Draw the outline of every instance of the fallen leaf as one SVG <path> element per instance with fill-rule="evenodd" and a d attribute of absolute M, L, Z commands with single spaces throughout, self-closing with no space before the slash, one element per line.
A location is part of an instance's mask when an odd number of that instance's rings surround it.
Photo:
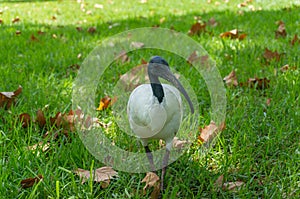
<path fill-rule="evenodd" d="M 35 183 L 37 183 L 43 179 L 43 176 L 39 174 L 37 177 L 32 178 L 28 178 L 21 181 L 21 187 L 25 189 L 26 188 L 28 188 L 32 187 Z"/>
<path fill-rule="evenodd" d="M 83 30 L 82 27 L 76 27 L 76 29 L 79 33 L 80 32 Z"/>
<path fill-rule="evenodd" d="M 270 61 L 274 59 L 278 62 L 281 58 L 282 54 L 280 54 L 276 51 L 273 52 L 267 48 L 265 48 L 265 53 L 264 51 L 263 57 L 268 61 Z"/>
<path fill-rule="evenodd" d="M 38 38 L 34 36 L 34 35 L 33 33 L 30 37 L 30 41 L 35 42 L 39 41 L 39 39 Z"/>
<path fill-rule="evenodd" d="M 247 82 L 242 82 L 238 85 L 242 86 L 246 86 L 252 88 L 260 89 L 264 89 L 269 88 L 269 86 L 270 80 L 269 80 L 266 78 L 260 78 L 254 77 L 256 78 L 249 78 Z"/>
<path fill-rule="evenodd" d="M 178 137 L 174 137 L 173 142 L 173 147 L 177 149 L 182 149 L 190 143 L 186 140 L 179 140 L 179 138 Z"/>
<path fill-rule="evenodd" d="M 277 30 L 275 32 L 275 38 L 278 39 L 280 37 L 286 37 L 287 35 L 286 28 L 285 30 L 285 25 L 283 21 L 280 21 L 276 22 L 278 26 Z"/>
<path fill-rule="evenodd" d="M 225 129 L 225 123 L 223 123 L 219 126 L 218 127 L 214 121 L 211 121 L 209 125 L 202 129 L 200 129 L 200 136 L 198 136 L 198 140 L 202 142 L 200 143 L 207 143 L 211 141 L 213 141 L 211 140 L 219 134 L 217 133 L 219 133 Z"/>
<path fill-rule="evenodd" d="M 296 33 L 291 41 L 291 45 L 293 46 L 297 43 L 300 44 L 300 40 L 297 35 Z"/>
<path fill-rule="evenodd" d="M 271 102 L 272 99 L 270 98 L 269 97 L 266 101 L 266 105 L 269 106 L 270 106 Z"/>
<path fill-rule="evenodd" d="M 20 21 L 20 18 L 18 16 L 16 17 L 13 19 L 12 18 L 12 23 L 16 23 Z"/>
<path fill-rule="evenodd" d="M 233 29 L 233 30 L 228 31 L 220 34 L 220 37 L 223 38 L 237 39 L 241 40 L 245 39 L 247 35 L 245 33 L 243 34 L 239 34 L 239 31 L 237 29 Z"/>
<path fill-rule="evenodd" d="M 200 55 L 198 51 L 194 51 L 187 59 L 187 62 L 192 65 L 197 64 L 199 61 L 200 63 L 200 65 L 205 67 L 208 68 L 210 66 L 209 57 L 208 55 Z"/>
<path fill-rule="evenodd" d="M 211 17 L 208 21 L 208 25 L 212 27 L 216 27 L 218 24 L 219 23 L 215 20 L 216 19 L 212 17 L 212 19 Z"/>
<path fill-rule="evenodd" d="M 38 124 L 40 128 L 43 128 L 46 124 L 46 119 L 42 110 L 39 109 L 37 112 L 36 116 L 36 120 L 35 120 Z"/>
<path fill-rule="evenodd" d="M 92 27 L 88 28 L 87 32 L 92 34 L 96 32 L 96 27 Z"/>
<path fill-rule="evenodd" d="M 29 126 L 30 122 L 30 115 L 27 113 L 22 113 L 19 117 L 19 119 L 22 123 L 22 127 L 25 128 L 27 128 Z"/>
<path fill-rule="evenodd" d="M 196 35 L 200 35 L 201 33 L 206 32 L 206 23 L 202 23 L 196 22 L 196 23 L 192 25 L 188 33 L 190 36 Z"/>
<path fill-rule="evenodd" d="M 238 3 L 238 8 L 245 7 L 248 5 L 247 2 L 243 2 L 239 4 Z"/>
<path fill-rule="evenodd" d="M 50 147 L 50 143 L 48 142 L 45 143 L 44 141 L 40 141 L 40 142 L 31 146 L 28 146 L 27 149 L 31 151 L 36 151 L 37 149 L 43 151 L 41 152 L 46 152 Z"/>
<path fill-rule="evenodd" d="M 127 55 L 126 51 L 121 51 L 116 57 L 116 59 L 122 63 L 129 62 L 130 60 L 129 56 Z"/>
<path fill-rule="evenodd" d="M 221 189 L 223 185 L 224 175 L 222 175 L 224 174 L 220 175 L 214 183 L 214 186 L 218 188 L 219 189 L 220 187 Z"/>
<path fill-rule="evenodd" d="M 236 73 L 234 70 L 230 72 L 230 74 L 224 77 L 223 80 L 226 84 L 228 86 L 238 86 L 238 82 L 237 80 Z"/>
<path fill-rule="evenodd" d="M 106 96 L 100 100 L 99 106 L 96 110 L 100 111 L 106 109 L 114 103 L 116 103 L 114 102 L 118 99 L 115 97 L 112 99 L 108 96 Z"/>
<path fill-rule="evenodd" d="M 225 182 L 222 187 L 223 190 L 232 191 L 237 191 L 240 187 L 244 185 L 245 183 L 241 181 L 238 181 L 234 182 Z"/>
<path fill-rule="evenodd" d="M 15 98 L 22 92 L 22 88 L 20 85 L 19 87 L 16 91 L 12 92 L 0 92 L 0 107 L 2 107 L 6 109 L 9 109 L 14 102 L 15 102 Z"/>
<path fill-rule="evenodd" d="M 90 175 L 91 173 L 89 170 L 86 170 L 78 168 L 75 172 L 82 180 L 82 184 L 86 182 L 91 178 L 96 182 L 104 182 L 109 184 L 110 181 L 109 180 L 113 178 L 118 176 L 118 173 L 111 167 L 102 167 L 97 169 L 93 171 L 92 172 L 92 176 Z"/>
<path fill-rule="evenodd" d="M 285 65 L 280 68 L 281 73 L 282 72 L 285 72 L 289 70 L 296 70 L 296 66 L 290 66 L 287 64 Z"/>
<path fill-rule="evenodd" d="M 130 47 L 133 48 L 139 49 L 140 48 L 144 47 L 144 43 L 140 42 L 131 42 Z"/>
<path fill-rule="evenodd" d="M 38 30 L 37 33 L 39 35 L 44 35 L 46 33 L 44 31 L 40 30 Z"/>
<path fill-rule="evenodd" d="M 129 71 L 121 76 L 120 79 L 121 85 L 125 91 L 132 91 L 133 89 L 149 80 L 149 78 L 147 74 L 147 62 L 146 62 L 142 60 L 142 64 L 137 66 L 133 68 Z"/>
<path fill-rule="evenodd" d="M 144 178 L 141 182 L 144 183 L 146 183 L 143 189 L 143 193 L 145 196 L 146 192 L 146 189 L 148 189 L 152 187 L 154 188 L 152 192 L 150 197 L 154 199 L 154 198 L 158 198 L 160 191 L 160 182 L 159 182 L 160 180 L 158 176 L 153 172 L 147 172 L 145 177 Z"/>

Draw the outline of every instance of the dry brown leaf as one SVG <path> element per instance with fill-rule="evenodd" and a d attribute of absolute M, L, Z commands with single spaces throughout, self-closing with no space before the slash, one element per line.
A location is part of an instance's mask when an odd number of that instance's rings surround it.
<path fill-rule="evenodd" d="M 240 187 L 244 185 L 245 183 L 241 181 L 238 181 L 234 182 L 225 182 L 222 187 L 223 190 L 232 191 L 237 191 Z"/>
<path fill-rule="evenodd" d="M 130 60 L 130 58 L 128 56 L 126 51 L 121 51 L 116 57 L 117 61 L 120 61 L 122 63 L 129 62 Z"/>
<path fill-rule="evenodd" d="M 210 18 L 208 21 L 208 25 L 212 27 L 216 27 L 218 24 L 218 23 L 215 19 L 214 17 Z"/>
<path fill-rule="evenodd" d="M 290 66 L 287 64 L 285 65 L 280 68 L 281 73 L 282 72 L 285 72 L 289 70 L 296 70 L 296 66 Z"/>
<path fill-rule="evenodd" d="M 109 180 L 113 178 L 118 176 L 118 173 L 111 167 L 102 167 L 97 169 L 93 171 L 92 172 L 92 176 L 90 175 L 91 173 L 89 170 L 86 170 L 78 168 L 75 172 L 78 176 L 79 175 L 82 180 L 82 184 L 86 182 L 91 178 L 96 182 L 104 182 L 108 184 L 109 184 L 110 181 Z"/>
<path fill-rule="evenodd" d="M 287 36 L 287 32 L 286 31 L 284 22 L 280 20 L 281 21 L 276 22 L 278 26 L 278 28 L 275 32 L 275 38 L 278 39 L 280 37 L 285 37 Z"/>
<path fill-rule="evenodd" d="M 22 127 L 25 128 L 27 128 L 29 126 L 31 119 L 30 120 L 30 115 L 27 113 L 22 113 L 21 115 L 20 113 L 19 119 L 22 123 Z"/>
<path fill-rule="evenodd" d="M 214 184 L 216 186 L 214 187 L 221 188 L 222 188 L 223 184 L 224 176 L 223 174 L 219 176 L 217 180 L 216 180 Z"/>
<path fill-rule="evenodd" d="M 212 139 L 218 135 L 218 133 L 219 133 L 224 130 L 226 126 L 225 127 L 225 122 L 223 123 L 219 126 L 218 127 L 214 121 L 211 121 L 209 125 L 202 129 L 200 129 L 200 136 L 198 138 L 199 141 L 201 141 L 201 143 L 206 143 L 212 141 Z"/>
<path fill-rule="evenodd" d="M 248 5 L 247 2 L 243 2 L 239 4 L 238 3 L 238 8 L 245 7 Z"/>
<path fill-rule="evenodd" d="M 149 78 L 147 74 L 147 62 L 144 60 L 142 60 L 142 64 L 135 67 L 131 69 L 131 70 L 124 74 L 120 77 L 121 85 L 124 86 L 124 90 L 127 91 L 132 91 L 133 89 L 149 80 Z"/>
<path fill-rule="evenodd" d="M 78 27 L 80 26 L 76 27 L 76 29 L 79 33 L 80 32 L 83 30 L 82 27 Z"/>
<path fill-rule="evenodd" d="M 228 86 L 238 86 L 238 83 L 235 71 L 234 70 L 230 72 L 230 74 L 224 77 L 223 80 L 226 84 Z"/>
<path fill-rule="evenodd" d="M 269 106 L 270 106 L 272 99 L 270 98 L 269 97 L 266 101 L 266 105 Z"/>
<path fill-rule="evenodd" d="M 100 111 L 106 109 L 110 106 L 114 104 L 116 102 L 117 98 L 115 96 L 113 99 L 108 96 L 103 97 L 100 101 L 99 106 L 96 110 Z"/>
<path fill-rule="evenodd" d="M 141 182 L 144 183 L 146 183 L 143 189 L 143 193 L 145 196 L 146 192 L 146 189 L 148 189 L 152 187 L 154 188 L 151 194 L 151 198 L 154 199 L 154 198 L 158 198 L 160 191 L 160 178 L 153 172 L 147 172 L 145 177 L 144 178 Z"/>
<path fill-rule="evenodd" d="M 39 109 L 37 112 L 36 120 L 35 120 L 38 124 L 40 128 L 43 128 L 46 124 L 46 119 L 42 110 Z"/>
<path fill-rule="evenodd" d="M 228 31 L 220 34 L 220 37 L 223 38 L 237 39 L 241 40 L 245 39 L 247 35 L 245 33 L 243 34 L 239 34 L 239 31 L 237 29 L 233 29 L 233 30 Z"/>
<path fill-rule="evenodd" d="M 34 36 L 34 35 L 33 33 L 30 37 L 30 41 L 32 42 L 36 42 L 40 40 L 38 38 Z"/>
<path fill-rule="evenodd" d="M 174 137 L 173 142 L 173 147 L 177 149 L 181 149 L 185 147 L 185 146 L 189 144 L 190 143 L 186 140 L 179 140 L 179 138 L 178 137 Z"/>
<path fill-rule="evenodd" d="M 197 35 L 202 34 L 200 33 L 206 32 L 206 23 L 202 23 L 196 22 L 196 23 L 192 25 L 188 33 L 190 36 Z"/>
<path fill-rule="evenodd" d="M 269 84 L 270 82 L 271 81 L 266 78 L 260 78 L 254 77 L 256 78 L 249 78 L 247 82 L 242 82 L 238 85 L 243 86 L 244 86 L 252 88 L 261 89 L 265 89 L 269 88 L 270 85 Z"/>
<path fill-rule="evenodd" d="M 12 18 L 12 23 L 16 23 L 20 21 L 20 18 L 18 16 L 16 17 L 13 19 Z"/>
<path fill-rule="evenodd" d="M 291 41 L 291 45 L 293 46 L 297 43 L 300 44 L 300 40 L 297 35 L 296 33 Z"/>
<path fill-rule="evenodd" d="M 9 109 L 14 102 L 15 102 L 15 98 L 22 92 L 22 88 L 20 85 L 19 87 L 16 91 L 12 92 L 0 92 L 0 108 L 2 107 L 6 109 Z"/>
<path fill-rule="evenodd" d="M 209 59 L 208 55 L 199 55 L 199 52 L 197 51 L 193 51 L 193 53 L 188 57 L 187 62 L 192 65 L 195 64 L 197 64 L 197 62 L 200 62 L 201 65 L 207 67 L 209 66 Z"/>
<path fill-rule="evenodd" d="M 92 27 L 88 28 L 87 32 L 92 34 L 96 32 L 96 27 Z"/>
<path fill-rule="evenodd" d="M 274 51 L 274 52 L 270 50 L 267 48 L 265 48 L 265 53 L 264 51 L 263 57 L 268 61 L 270 61 L 274 59 L 278 62 L 281 58 L 282 54 L 280 54 L 276 51 Z"/>
<path fill-rule="evenodd" d="M 39 35 L 44 35 L 46 33 L 44 31 L 40 30 L 38 30 L 37 33 Z"/>
<path fill-rule="evenodd" d="M 42 175 L 38 175 L 37 177 L 32 178 L 28 178 L 21 181 L 21 187 L 25 189 L 25 188 L 29 188 L 31 187 L 36 183 L 37 183 L 43 179 L 43 176 Z"/>
<path fill-rule="evenodd" d="M 139 49 L 140 48 L 144 47 L 145 44 L 141 42 L 131 42 L 130 47 L 133 48 Z"/>
<path fill-rule="evenodd" d="M 31 146 L 28 146 L 27 149 L 31 151 L 36 151 L 37 149 L 43 151 L 41 152 L 46 152 L 50 147 L 50 143 L 48 142 L 45 143 L 44 141 L 40 141 L 40 142 Z"/>

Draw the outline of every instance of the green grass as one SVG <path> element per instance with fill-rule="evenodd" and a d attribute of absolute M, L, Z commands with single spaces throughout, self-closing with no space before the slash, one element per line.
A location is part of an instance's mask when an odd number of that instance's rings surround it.
<path fill-rule="evenodd" d="M 300 44 L 291 47 L 290 41 L 296 33 L 300 36 L 300 12 L 299 1 L 253 1 L 252 5 L 259 10 L 252 13 L 247 7 L 238 9 L 237 4 L 243 1 L 219 1 L 221 5 L 216 5 L 214 0 L 209 4 L 205 1 L 193 1 L 186 3 L 179 1 L 152 1 L 142 4 L 137 1 L 134 6 L 119 0 L 102 2 L 103 9 L 94 8 L 95 1 L 86 1 L 85 12 L 81 11 L 80 4 L 75 1 L 0 1 L 0 18 L 3 22 L 0 26 L 0 91 L 13 91 L 21 84 L 24 90 L 18 98 L 16 105 L 9 110 L 0 109 L 0 151 L 1 157 L 0 168 L 0 198 L 56 198 L 58 192 L 61 198 L 147 198 L 151 195 L 142 196 L 144 184 L 140 182 L 145 175 L 119 172 L 119 177 L 111 181 L 109 188 L 103 189 L 97 184 L 86 183 L 82 185 L 79 178 L 72 171 L 78 168 L 89 169 L 104 166 L 87 151 L 76 133 L 70 134 L 73 142 L 67 142 L 62 136 L 59 141 L 52 141 L 50 150 L 44 153 L 28 151 L 26 147 L 41 141 L 45 131 L 33 124 L 24 130 L 18 120 L 18 115 L 25 112 L 33 117 L 38 109 L 47 109 L 47 117 L 53 116 L 58 112 L 68 112 L 72 105 L 72 83 L 78 72 L 70 67 L 76 63 L 81 65 L 84 59 L 103 39 L 120 32 L 134 28 L 158 25 L 165 28 L 173 27 L 177 31 L 187 34 L 197 15 L 204 21 L 208 21 L 212 16 L 220 24 L 215 27 L 207 27 L 208 32 L 192 38 L 200 43 L 216 61 L 222 78 L 235 68 L 240 83 L 251 77 L 267 77 L 270 81 L 270 88 L 262 90 L 251 88 L 227 88 L 227 107 L 226 128 L 213 147 L 203 154 L 200 146 L 194 143 L 191 150 L 169 166 L 166 178 L 167 184 L 165 198 L 300 198 L 300 119 L 299 93 L 300 89 L 299 56 Z M 157 53 L 164 55 L 171 65 L 182 65 L 184 67 L 174 68 L 184 74 L 196 92 L 201 116 L 198 121 L 202 127 L 209 123 L 210 99 L 204 81 L 200 76 L 194 75 L 193 70 L 178 56 L 161 51 L 141 50 L 128 54 L 131 61 L 118 71 L 106 71 L 104 78 L 98 89 L 98 99 L 110 93 L 120 74 L 134 66 L 140 64 L 141 58 L 148 60 L 151 55 Z M 108 134 L 119 145 L 129 150 L 139 150 L 136 140 L 131 140 L 129 136 L 119 136 L 120 130 L 113 125 Z M 213 183 L 223 173 L 225 182 L 242 180 L 246 184 L 237 191 L 218 190 Z M 247 34 L 246 40 L 240 41 L 219 38 L 220 33 L 237 28 Z M 265 47 L 285 54 L 280 61 L 266 64 L 263 57 Z M 31 188 L 21 189 L 20 180 L 42 174 L 45 179 Z M 286 24 L 287 38 L 275 39 L 276 21 L 281 20 Z M 296 70 L 290 70 L 284 73 L 278 69 L 285 64 L 296 66 Z M 100 119 L 108 122 L 111 110 L 99 114 Z M 96 34 L 87 33 L 87 28 L 96 26 Z M 30 41 L 32 33 L 39 41 Z M 268 98 L 272 98 L 270 106 L 265 105 Z M 21 22 L 11 23 L 18 16 Z M 82 32 L 77 31 L 75 27 L 82 27 Z M 38 30 L 45 31 L 42 35 L 38 34 Z M 165 17 L 165 21 L 160 23 L 161 17 Z M 16 35 L 17 30 L 21 31 L 21 35 Z M 86 14 L 91 9 L 92 15 Z M 83 54 L 79 59 L 78 54 Z"/>

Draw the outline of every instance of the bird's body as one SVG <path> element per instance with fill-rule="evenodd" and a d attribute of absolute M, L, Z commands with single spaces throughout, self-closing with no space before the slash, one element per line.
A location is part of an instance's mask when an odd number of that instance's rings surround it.
<path fill-rule="evenodd" d="M 148 73 L 150 84 L 144 84 L 134 89 L 129 98 L 127 106 L 127 112 L 130 126 L 135 135 L 140 138 L 147 154 L 148 159 L 150 163 L 150 168 L 152 171 L 156 170 L 153 160 L 153 157 L 151 151 L 148 146 L 148 141 L 152 139 L 163 139 L 166 143 L 166 152 L 162 162 L 161 191 L 164 189 L 164 175 L 165 175 L 173 140 L 180 126 L 183 113 L 182 101 L 181 98 L 180 93 L 182 93 L 189 104 L 192 114 L 194 111 L 194 107 L 187 93 L 177 78 L 172 73 L 166 60 L 158 56 L 153 56 L 148 65 Z M 168 81 L 174 85 L 174 87 L 167 84 L 161 84 L 159 78 L 162 78 Z"/>
<path fill-rule="evenodd" d="M 170 85 L 166 84 L 162 84 L 165 96 L 160 104 L 157 98 L 153 95 L 151 85 L 149 84 L 143 84 L 138 87 L 131 93 L 127 107 L 127 111 L 131 128 L 135 132 L 136 136 L 140 138 L 144 146 L 148 145 L 148 140 L 153 139 L 162 139 L 167 143 L 171 143 L 174 137 L 180 126 L 181 121 L 183 113 L 182 102 L 181 98 L 180 93 L 176 88 Z M 170 149 L 171 145 L 166 147 Z"/>

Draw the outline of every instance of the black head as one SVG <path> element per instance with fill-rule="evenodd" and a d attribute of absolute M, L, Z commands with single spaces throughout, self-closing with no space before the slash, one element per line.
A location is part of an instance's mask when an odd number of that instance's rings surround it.
<path fill-rule="evenodd" d="M 165 66 L 169 66 L 168 62 L 166 60 L 159 56 L 153 56 L 149 62 L 149 63 L 154 64 L 152 63 L 167 65 Z"/>

